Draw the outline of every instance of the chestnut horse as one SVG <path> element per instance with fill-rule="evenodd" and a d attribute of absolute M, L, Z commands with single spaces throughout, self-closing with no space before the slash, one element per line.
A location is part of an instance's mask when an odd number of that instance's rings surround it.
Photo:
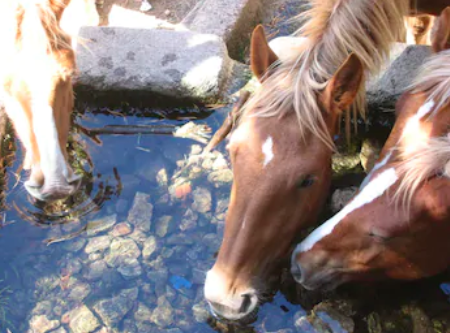
<path fill-rule="evenodd" d="M 393 129 L 383 149 L 379 160 L 354 197 L 340 212 L 314 231 L 297 246 L 293 254 L 291 271 L 295 279 L 307 289 L 331 289 L 345 282 L 357 280 L 391 279 L 410 280 L 431 276 L 450 266 L 450 243 L 448 239 L 450 231 L 450 62 L 450 6 L 441 15 L 433 42 L 434 51 L 447 50 L 436 54 L 424 64 L 422 70 L 412 87 L 402 95 L 396 107 L 397 119 Z"/>
<path fill-rule="evenodd" d="M 68 138 L 71 114 L 73 106 L 72 76 L 76 68 L 74 53 L 71 46 L 71 39 L 60 27 L 60 20 L 70 0 L 9 0 L 0 2 L 0 44 L 2 48 L 0 55 L 0 99 L 4 104 L 7 112 L 26 151 L 24 168 L 31 170 L 29 178 L 25 183 L 25 188 L 34 198 L 45 201 L 49 201 L 66 197 L 74 193 L 79 186 L 80 180 L 68 164 L 66 146 Z"/>
<path fill-rule="evenodd" d="M 224 237 L 215 265 L 207 274 L 204 291 L 206 299 L 215 314 L 228 319 L 241 319 L 255 312 L 266 288 L 264 281 L 283 259 L 289 256 L 295 236 L 303 229 L 315 221 L 327 195 L 331 177 L 331 157 L 334 150 L 333 138 L 337 129 L 338 117 L 344 113 L 348 121 L 350 117 L 348 110 L 353 110 L 353 115 L 364 110 L 364 71 L 376 72 L 388 55 L 392 43 L 404 36 L 404 16 L 409 15 L 410 0 L 313 0 L 311 9 L 304 16 L 309 19 L 299 33 L 306 39 L 296 49 L 299 53 L 294 57 L 285 57 L 282 62 L 269 47 L 261 27 L 255 30 L 251 43 L 251 66 L 262 85 L 249 99 L 241 112 L 238 125 L 232 133 L 228 147 L 233 167 L 234 179 L 224 233 Z M 418 6 L 424 13 L 435 14 L 444 8 L 444 0 L 428 1 L 424 7 Z"/>

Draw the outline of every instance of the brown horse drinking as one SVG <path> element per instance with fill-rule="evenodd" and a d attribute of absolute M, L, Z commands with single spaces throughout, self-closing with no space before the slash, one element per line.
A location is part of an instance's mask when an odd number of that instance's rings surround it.
<path fill-rule="evenodd" d="M 32 196 L 40 200 L 47 201 L 63 198 L 75 192 L 80 185 L 80 178 L 74 174 L 68 163 L 66 148 L 73 105 L 72 76 L 75 70 L 75 58 L 70 38 L 58 25 L 64 11 L 70 0 L 9 0 L 0 2 L 0 43 L 1 47 L 0 58 L 0 99 L 4 104 L 7 112 L 26 151 L 24 167 L 31 170 L 29 178 L 25 183 L 25 187 Z"/>
<path fill-rule="evenodd" d="M 332 138 L 336 132 L 338 116 L 353 104 L 354 115 L 364 107 L 363 71 L 375 72 L 389 53 L 390 45 L 404 35 L 404 16 L 409 13 L 410 0 L 315 0 L 306 15 L 309 19 L 300 32 L 306 38 L 295 57 L 280 61 L 268 46 L 262 29 L 257 27 L 252 38 L 251 61 L 253 72 L 260 78 L 261 86 L 243 108 L 238 125 L 232 133 L 228 147 L 233 165 L 234 179 L 226 222 L 224 238 L 214 267 L 207 273 L 204 292 L 213 312 L 228 319 L 242 319 L 256 310 L 266 286 L 264 282 L 268 275 L 290 252 L 295 236 L 308 225 L 314 222 L 321 209 L 329 187 L 331 168 L 331 157 L 334 147 Z M 435 9 L 427 0 L 427 12 L 433 14 Z"/>
<path fill-rule="evenodd" d="M 425 63 L 412 88 L 402 96 L 397 105 L 397 121 L 376 165 L 361 186 L 357 194 L 340 212 L 310 234 L 294 251 L 291 270 L 296 280 L 308 289 L 333 288 L 345 282 L 357 280 L 392 279 L 411 280 L 434 275 L 450 265 L 450 182 L 450 49 L 435 55 Z M 450 6 L 441 16 L 433 44 L 435 51 L 450 48 Z"/>

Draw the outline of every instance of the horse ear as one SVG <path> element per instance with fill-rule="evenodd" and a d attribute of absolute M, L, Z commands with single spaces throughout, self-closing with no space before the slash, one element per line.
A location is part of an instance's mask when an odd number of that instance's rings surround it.
<path fill-rule="evenodd" d="M 443 10 L 440 16 L 437 21 L 437 26 L 435 30 L 434 34 L 432 38 L 432 48 L 435 53 L 439 52 L 450 48 L 450 7 Z"/>
<path fill-rule="evenodd" d="M 335 106 L 341 111 L 349 108 L 353 102 L 363 81 L 364 73 L 364 68 L 360 59 L 352 52 L 331 79 L 326 87 L 323 95 L 323 99 L 328 109 L 332 110 Z"/>
<path fill-rule="evenodd" d="M 261 81 L 268 68 L 275 62 L 279 60 L 277 56 L 270 47 L 267 41 L 265 34 L 264 29 L 262 25 L 258 25 L 254 30 L 252 35 L 251 44 L 251 52 L 250 56 L 251 68 L 255 76 Z"/>

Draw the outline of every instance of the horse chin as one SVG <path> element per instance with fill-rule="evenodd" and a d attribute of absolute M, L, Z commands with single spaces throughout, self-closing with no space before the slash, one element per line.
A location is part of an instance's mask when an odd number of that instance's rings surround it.
<path fill-rule="evenodd" d="M 259 310 L 259 303 L 256 297 L 251 300 L 251 304 L 247 311 L 243 312 L 237 311 L 233 309 L 227 307 L 220 304 L 214 304 L 208 301 L 209 308 L 212 315 L 218 320 L 222 322 L 230 322 L 234 324 L 243 325 L 248 325 L 254 322 L 257 318 L 257 314 Z"/>
<path fill-rule="evenodd" d="M 66 198 L 75 193 L 79 189 L 81 182 L 82 177 L 75 174 L 68 178 L 62 177 L 49 181 L 45 180 L 43 184 L 39 184 L 32 180 L 29 180 L 24 184 L 27 191 L 32 197 L 38 200 L 46 202 L 50 202 Z"/>

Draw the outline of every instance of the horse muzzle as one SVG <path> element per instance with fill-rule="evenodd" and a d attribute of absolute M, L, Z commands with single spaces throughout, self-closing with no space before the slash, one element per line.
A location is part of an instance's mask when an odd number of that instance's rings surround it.
<path fill-rule="evenodd" d="M 45 179 L 42 185 L 34 183 L 33 181 L 29 181 L 25 182 L 25 187 L 28 193 L 33 197 L 38 200 L 46 202 L 50 202 L 66 198 L 72 195 L 79 189 L 81 182 L 82 177 L 78 175 L 72 175 L 68 180 L 64 177 L 59 177 L 56 179 L 51 179 L 49 180 Z"/>

